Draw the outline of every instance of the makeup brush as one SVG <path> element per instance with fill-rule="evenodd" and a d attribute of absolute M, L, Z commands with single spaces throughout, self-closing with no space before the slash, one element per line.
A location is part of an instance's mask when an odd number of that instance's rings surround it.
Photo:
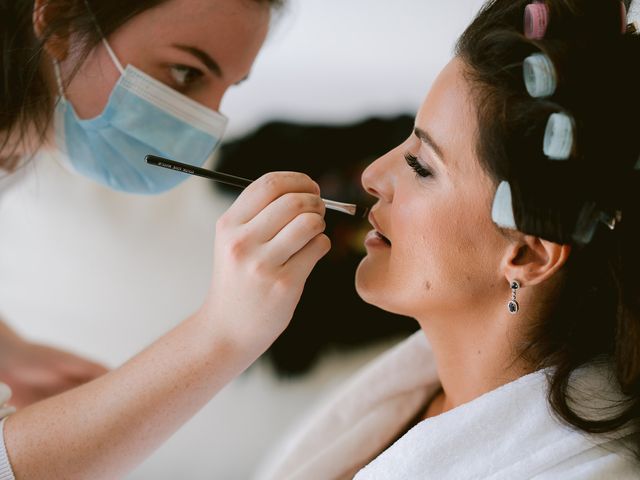
<path fill-rule="evenodd" d="M 254 181 L 232 175 L 209 170 L 153 155 L 147 155 L 145 159 L 147 163 L 153 166 L 164 168 L 178 172 L 203 177 L 215 181 L 243 189 L 250 185 Z M 327 209 L 329 209 L 340 212 L 359 218 L 366 218 L 370 208 L 324 199 L 322 199 Z"/>

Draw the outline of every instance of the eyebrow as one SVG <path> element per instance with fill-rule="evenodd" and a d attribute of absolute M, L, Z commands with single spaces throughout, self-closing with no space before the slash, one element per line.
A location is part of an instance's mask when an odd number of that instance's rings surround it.
<path fill-rule="evenodd" d="M 223 79 L 223 72 L 221 68 L 217 62 L 209 55 L 205 52 L 195 47 L 177 44 L 172 45 L 178 49 L 189 53 L 195 57 L 203 63 L 211 73 Z"/>
<path fill-rule="evenodd" d="M 441 160 L 444 160 L 444 157 L 442 149 L 440 147 L 427 132 L 417 127 L 414 130 L 415 136 L 419 138 L 422 142 L 426 144 L 431 147 Z"/>

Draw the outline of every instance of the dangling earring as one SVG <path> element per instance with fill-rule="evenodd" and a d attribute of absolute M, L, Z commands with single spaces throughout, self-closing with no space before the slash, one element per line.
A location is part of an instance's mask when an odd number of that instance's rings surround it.
<path fill-rule="evenodd" d="M 517 290 L 521 287 L 520 283 L 515 279 L 512 283 L 511 281 L 512 297 L 508 304 L 508 309 L 510 313 L 514 315 L 518 313 L 520 308 L 519 304 L 516 299 L 517 294 Z"/>

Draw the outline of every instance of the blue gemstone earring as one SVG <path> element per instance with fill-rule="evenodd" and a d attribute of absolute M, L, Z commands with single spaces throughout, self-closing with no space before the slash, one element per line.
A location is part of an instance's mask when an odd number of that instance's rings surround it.
<path fill-rule="evenodd" d="M 520 308 L 519 304 L 516 299 L 517 294 L 517 290 L 521 287 L 520 283 L 515 279 L 512 283 L 511 281 L 512 297 L 508 304 L 508 309 L 510 313 L 514 315 L 518 313 Z"/>

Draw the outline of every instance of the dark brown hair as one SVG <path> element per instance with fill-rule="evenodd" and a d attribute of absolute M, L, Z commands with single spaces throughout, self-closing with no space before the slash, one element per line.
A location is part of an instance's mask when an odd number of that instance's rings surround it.
<path fill-rule="evenodd" d="M 0 169 L 11 170 L 12 164 L 11 157 L 17 147 L 34 130 L 44 137 L 52 115 L 53 100 L 42 71 L 43 46 L 49 39 L 65 31 L 77 33 L 83 44 L 77 46 L 85 55 L 102 40 L 94 21 L 96 20 L 104 36 L 108 36 L 138 14 L 163 3 L 168 0 L 48 0 L 49 4 L 57 3 L 64 7 L 59 9 L 62 13 L 49 24 L 41 39 L 35 37 L 33 21 L 34 0 L 0 0 Z M 275 7 L 280 7 L 284 0 L 256 0 L 268 3 Z M 8 145 L 10 138 L 18 144 Z"/>
<path fill-rule="evenodd" d="M 530 0 L 490 0 L 457 42 L 456 54 L 465 63 L 466 73 L 476 100 L 479 129 L 476 151 L 484 168 L 496 182 L 508 180 L 513 192 L 514 211 L 519 231 L 573 247 L 570 257 L 563 270 L 564 282 L 547 315 L 533 325 L 520 354 L 538 368 L 550 367 L 549 401 L 558 418 L 586 432 L 605 434 L 639 421 L 640 409 L 640 184 L 634 165 L 640 160 L 640 96 L 636 90 L 640 84 L 640 37 L 630 28 L 622 35 L 620 0 L 546 0 L 550 13 L 547 33 L 543 40 L 531 40 L 524 35 L 524 11 Z M 581 366 L 602 359 L 613 364 L 614 376 L 627 399 L 613 415 L 585 418 L 572 408 L 570 377 Z M 575 121 L 575 145 L 569 161 L 552 161 L 544 155 L 542 145 L 547 120 L 552 112 L 567 112 Z M 526 91 L 523 75 L 523 59 L 535 52 L 543 52 L 555 63 L 559 86 L 551 98 L 534 99 Z M 591 242 L 580 241 L 575 234 L 585 220 L 598 227 Z M 613 232 L 597 220 L 598 216 L 613 217 L 620 211 L 623 217 Z M 640 458 L 640 438 L 634 448 Z"/>

